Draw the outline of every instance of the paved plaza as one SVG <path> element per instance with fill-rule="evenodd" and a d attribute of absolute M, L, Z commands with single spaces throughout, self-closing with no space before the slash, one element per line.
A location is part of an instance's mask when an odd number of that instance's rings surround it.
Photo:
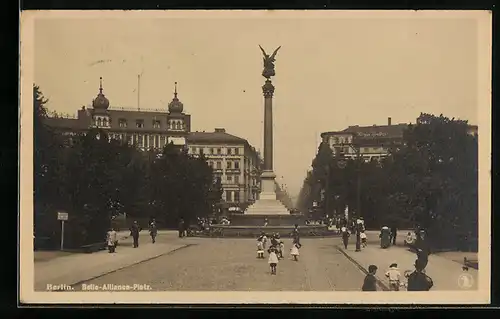
<path fill-rule="evenodd" d="M 110 284 L 125 285 L 142 284 L 151 286 L 153 291 L 178 290 L 191 291 L 195 290 L 202 291 L 278 291 L 359 290 L 363 280 L 364 274 L 350 261 L 335 248 L 338 238 L 310 239 L 303 239 L 303 247 L 300 252 L 299 262 L 293 261 L 287 253 L 280 262 L 275 276 L 270 275 L 270 270 L 266 259 L 257 259 L 255 240 L 249 239 L 219 239 L 197 238 L 172 239 L 163 237 L 159 242 L 166 241 L 184 242 L 190 246 L 145 262 L 121 270 L 84 283 L 99 285 Z M 285 245 L 286 253 L 291 244 L 291 240 L 286 240 Z M 82 285 L 76 285 L 75 290 L 81 290 Z"/>
<path fill-rule="evenodd" d="M 35 291 L 47 291 L 47 285 L 71 285 L 74 291 L 80 291 L 85 287 L 102 287 L 106 284 L 111 285 L 147 285 L 153 291 L 360 291 L 368 264 L 376 264 L 379 268 L 379 290 L 385 290 L 388 285 L 384 272 L 391 262 L 398 262 L 402 273 L 411 269 L 416 256 L 399 245 L 386 249 L 380 249 L 377 232 L 368 232 L 368 246 L 360 252 L 355 252 L 355 240 L 353 236 L 347 250 L 343 249 L 340 237 L 322 238 L 301 238 L 303 246 L 300 252 L 299 261 L 293 261 L 289 254 L 291 239 L 285 238 L 285 258 L 279 262 L 276 275 L 271 275 L 267 259 L 256 259 L 256 241 L 252 239 L 178 237 L 175 231 L 160 231 L 156 244 L 151 243 L 147 231 L 141 234 L 139 248 L 132 248 L 131 238 L 123 237 L 115 254 L 110 254 L 106 251 L 90 254 L 65 255 L 48 260 L 35 262 Z M 458 279 L 462 273 L 461 264 L 442 257 L 431 255 L 427 269 L 435 284 L 433 290 L 459 290 Z M 477 270 L 469 269 L 471 277 L 477 280 Z M 466 289 L 476 289 L 475 280 L 473 286 Z"/>

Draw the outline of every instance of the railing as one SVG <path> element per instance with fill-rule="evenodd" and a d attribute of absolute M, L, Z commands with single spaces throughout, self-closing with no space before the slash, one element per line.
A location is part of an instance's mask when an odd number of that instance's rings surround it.
<path fill-rule="evenodd" d="M 113 110 L 132 111 L 153 112 L 159 112 L 167 114 L 168 113 L 167 108 L 143 108 L 125 107 L 108 107 L 109 110 Z"/>

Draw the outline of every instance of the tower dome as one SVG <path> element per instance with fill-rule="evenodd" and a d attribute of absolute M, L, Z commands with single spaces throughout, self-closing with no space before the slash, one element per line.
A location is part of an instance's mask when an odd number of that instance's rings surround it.
<path fill-rule="evenodd" d="M 177 82 L 175 82 L 175 86 L 174 97 L 170 103 L 168 105 L 168 109 L 170 113 L 182 113 L 183 111 L 183 104 L 177 97 Z"/>
<path fill-rule="evenodd" d="M 109 101 L 102 92 L 103 91 L 102 84 L 102 77 L 100 77 L 100 84 L 99 93 L 95 99 L 94 99 L 92 104 L 93 104 L 94 109 L 107 109 L 109 106 Z"/>

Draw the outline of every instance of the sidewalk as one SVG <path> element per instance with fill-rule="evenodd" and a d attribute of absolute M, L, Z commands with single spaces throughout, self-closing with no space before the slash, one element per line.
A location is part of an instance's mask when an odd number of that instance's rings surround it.
<path fill-rule="evenodd" d="M 360 252 L 355 252 L 355 240 L 351 240 L 346 251 L 340 243 L 337 246 L 348 258 L 366 271 L 369 265 L 373 264 L 377 266 L 378 270 L 376 276 L 383 285 L 388 287 L 389 283 L 387 278 L 385 277 L 385 273 L 391 263 L 397 263 L 402 276 L 406 270 L 413 271 L 416 258 L 416 254 L 404 248 L 396 246 L 392 246 L 386 249 L 381 249 L 379 245 L 371 243 Z M 468 288 L 461 288 L 459 284 L 460 279 L 464 272 L 461 264 L 443 257 L 436 255 L 430 255 L 428 264 L 426 268 L 427 275 L 431 277 L 434 283 L 432 291 L 441 290 L 439 291 L 459 290 L 463 289 L 472 290 L 478 289 L 477 285 L 478 279 L 478 271 L 470 267 L 468 273 L 473 279 L 472 286 Z"/>
<path fill-rule="evenodd" d="M 172 242 L 159 242 L 152 244 L 148 233 L 141 233 L 140 238 L 140 244 L 138 248 L 132 248 L 132 239 L 127 236 L 122 237 L 116 253 L 111 254 L 106 251 L 102 251 L 90 254 L 76 254 L 57 258 L 43 262 L 34 263 L 34 274 L 35 290 L 45 290 L 48 284 L 62 284 L 71 285 L 86 281 L 147 260 L 152 259 L 190 245 L 172 239 Z M 163 234 L 159 232 L 159 237 Z"/>
<path fill-rule="evenodd" d="M 71 256 L 76 254 L 80 254 L 83 252 L 77 252 L 69 250 L 59 251 L 61 250 L 36 250 L 38 251 L 34 251 L 34 262 L 36 263 L 41 262 L 45 262 L 58 258 L 66 256 Z M 130 234 L 130 231 L 119 231 L 121 232 L 117 232 L 117 237 L 119 241 L 123 240 L 128 238 Z"/>

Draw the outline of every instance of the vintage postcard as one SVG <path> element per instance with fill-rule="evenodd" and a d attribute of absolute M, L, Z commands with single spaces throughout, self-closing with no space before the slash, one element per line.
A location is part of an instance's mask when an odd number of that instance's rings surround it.
<path fill-rule="evenodd" d="M 25 303 L 155 303 L 178 304 L 223 303 L 386 304 L 483 304 L 490 302 L 491 11 L 26 11 L 21 14 L 20 99 L 21 138 L 20 177 L 20 302 Z"/>

